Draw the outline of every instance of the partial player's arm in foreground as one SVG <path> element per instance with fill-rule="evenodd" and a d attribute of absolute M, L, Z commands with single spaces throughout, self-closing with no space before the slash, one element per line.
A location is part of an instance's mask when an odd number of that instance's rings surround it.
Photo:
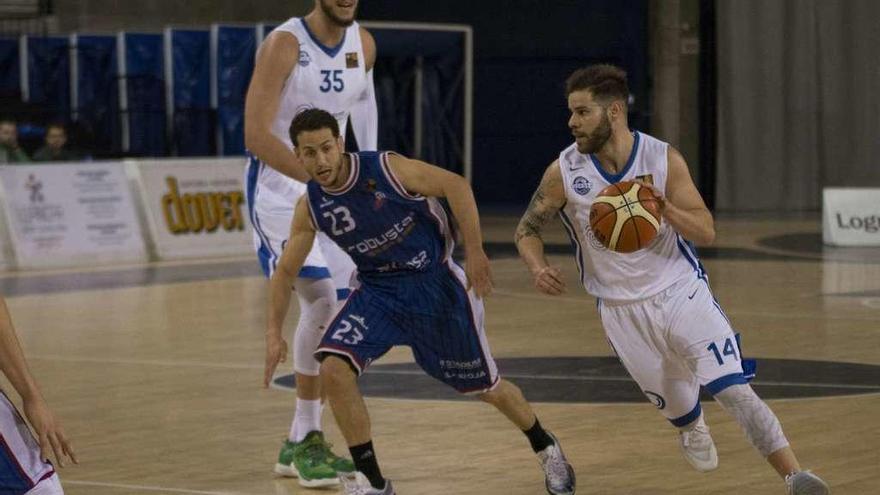
<path fill-rule="evenodd" d="M 269 312 L 267 320 L 265 368 L 263 386 L 268 387 L 278 363 L 286 361 L 288 349 L 287 343 L 282 337 L 282 332 L 284 320 L 287 314 L 291 296 L 291 288 L 311 249 L 314 241 L 316 232 L 311 220 L 306 196 L 302 196 L 296 207 L 292 223 L 290 236 L 270 281 Z"/>
<path fill-rule="evenodd" d="M 559 295 L 565 291 L 565 286 L 559 269 L 549 265 L 544 255 L 544 243 L 542 235 L 545 226 L 558 212 L 566 203 L 561 173 L 557 159 L 547 168 L 539 186 L 535 192 L 526 211 L 519 222 L 515 235 L 515 242 L 520 255 L 534 277 L 536 289 L 550 295 Z"/>
<path fill-rule="evenodd" d="M 22 398 L 25 413 L 38 438 L 42 459 L 49 461 L 50 448 L 61 467 L 65 466 L 65 456 L 78 465 L 78 461 L 61 425 L 47 405 L 37 384 L 30 372 L 19 342 L 4 298 L 0 297 L 0 369 Z"/>
<path fill-rule="evenodd" d="M 483 249 L 478 211 L 471 187 L 463 177 L 441 168 L 416 160 L 410 159 L 394 154 L 389 154 L 389 166 L 408 192 L 425 196 L 446 198 L 459 225 L 462 235 L 465 249 L 466 261 L 465 271 L 470 285 L 474 288 L 477 296 L 483 297 L 492 292 L 492 282 L 488 259 Z"/>
<path fill-rule="evenodd" d="M 248 90 L 245 107 L 245 142 L 247 149 L 262 161 L 284 174 L 302 182 L 307 182 L 309 177 L 292 150 L 272 133 L 272 125 L 278 110 L 285 81 L 289 78 L 299 59 L 299 43 L 291 33 L 278 32 L 270 35 L 259 49 L 253 74 Z"/>
<path fill-rule="evenodd" d="M 672 227 L 686 239 L 698 245 L 703 246 L 711 245 L 715 238 L 714 221 L 711 213 L 706 206 L 691 177 L 686 163 L 682 155 L 674 148 L 670 146 L 667 153 L 668 173 L 665 196 L 649 184 L 640 183 L 650 189 L 659 202 L 661 214 Z"/>

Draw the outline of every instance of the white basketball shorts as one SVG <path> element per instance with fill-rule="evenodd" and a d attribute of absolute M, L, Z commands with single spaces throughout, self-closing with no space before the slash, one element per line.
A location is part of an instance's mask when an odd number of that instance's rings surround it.
<path fill-rule="evenodd" d="M 39 445 L 22 417 L 5 394 L 0 391 L 0 494 L 24 494 L 59 495 L 63 493 L 52 465 L 41 459 Z"/>
<path fill-rule="evenodd" d="M 269 278 L 273 273 L 289 236 L 295 207 L 301 196 L 306 193 L 306 185 L 282 175 L 255 157 L 249 157 L 246 172 L 247 198 L 251 222 L 254 230 L 254 245 L 263 272 Z M 319 232 L 316 236 L 316 240 L 299 274 L 300 277 L 313 279 L 332 278 L 336 287 L 339 299 L 345 299 L 348 295 L 352 277 L 355 271 L 355 265 L 349 256 L 323 233 Z"/>
<path fill-rule="evenodd" d="M 695 276 L 677 282 L 662 292 L 650 298 L 634 302 L 618 303 L 600 300 L 598 304 L 601 320 L 608 339 L 618 357 L 646 396 L 674 426 L 685 426 L 700 416 L 699 392 L 701 385 L 714 395 L 732 385 L 748 383 L 743 374 L 739 344 L 729 321 L 712 294 L 707 281 Z"/>

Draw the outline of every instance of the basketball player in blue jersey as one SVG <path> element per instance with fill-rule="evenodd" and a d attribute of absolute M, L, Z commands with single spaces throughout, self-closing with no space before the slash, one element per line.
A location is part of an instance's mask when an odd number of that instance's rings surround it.
<path fill-rule="evenodd" d="M 257 254 L 266 277 L 271 276 L 286 241 L 295 204 L 304 191 L 308 176 L 292 149 L 287 129 L 295 114 L 305 108 L 320 107 L 331 111 L 343 130 L 350 124 L 358 146 L 363 150 L 376 150 L 377 116 L 371 69 L 377 55 L 373 38 L 354 21 L 358 0 L 316 0 L 314 9 L 303 18 L 293 18 L 276 28 L 260 47 L 246 103 L 246 143 L 251 155 L 247 171 L 247 196 Z M 318 375 L 319 364 L 312 355 L 337 304 L 337 296 L 345 298 L 354 266 L 349 257 L 322 234 L 302 269 L 292 281 L 300 311 L 293 341 L 297 402 L 288 438 L 284 441 L 274 471 L 285 476 L 298 476 L 300 485 L 314 487 L 338 484 L 336 471 L 354 469 L 352 462 L 334 455 L 324 441 L 321 424 L 322 406 Z"/>
<path fill-rule="evenodd" d="M 409 345 L 422 370 L 462 393 L 473 394 L 494 406 L 525 433 L 544 470 L 546 490 L 552 494 L 574 494 L 575 476 L 556 439 L 544 430 L 517 386 L 499 377 L 484 331 L 482 298 L 492 290 L 488 260 L 483 250 L 476 205 L 470 187 L 462 177 L 437 167 L 391 153 L 363 152 L 345 155 L 336 120 L 327 112 L 315 109 L 303 111 L 293 121 L 290 132 L 296 151 L 313 180 L 308 183 L 308 192 L 296 206 L 290 237 L 271 281 L 272 328 L 280 328 L 288 307 L 290 282 L 303 264 L 318 232 L 324 232 L 352 257 L 357 266 L 359 284 L 331 322 L 317 350 L 323 387 L 356 465 L 357 473 L 341 475 L 346 495 L 394 494 L 391 482 L 383 478 L 372 446 L 369 417 L 355 379 L 394 345 Z M 286 358 L 287 346 L 278 330 L 268 336 L 264 382 L 268 384 L 278 363 Z M 438 200 L 445 197 L 461 229 L 467 262 L 465 271 L 451 259 L 454 244 L 451 219 Z"/>
<path fill-rule="evenodd" d="M 582 284 L 598 301 L 599 315 L 608 339 L 619 358 L 645 394 L 680 432 L 680 445 L 686 459 L 700 472 L 717 468 L 717 452 L 702 413 L 698 396 L 703 385 L 742 428 L 750 442 L 783 478 L 789 495 L 818 495 L 830 493 L 826 483 L 808 471 L 802 471 L 775 415 L 750 387 L 744 375 L 736 334 L 710 291 L 706 274 L 689 241 L 704 245 L 714 242 L 714 221 L 692 181 L 686 163 L 678 151 L 655 138 L 628 128 L 627 115 L 628 90 L 625 71 L 611 65 L 593 65 L 572 74 L 565 85 L 570 113 L 569 126 L 576 142 L 551 163 L 517 228 L 515 239 L 520 254 L 532 273 L 537 290 L 550 295 L 560 295 L 565 289 L 559 269 L 550 266 L 545 258 L 542 231 L 547 222 L 558 213 L 574 243 Z M 600 190 L 622 180 L 636 180 L 659 200 L 663 220 L 656 239 L 642 250 L 627 254 L 611 252 L 593 237 L 588 216 L 592 202 Z"/>
<path fill-rule="evenodd" d="M 48 407 L 36 382 L 29 370 L 4 299 L 0 295 L 0 369 L 22 398 L 25 413 L 36 434 L 36 440 L 18 412 L 5 394 L 0 391 L 0 493 L 14 495 L 64 495 L 58 476 L 49 460 L 49 453 L 53 452 L 60 465 L 65 466 L 64 457 L 78 464 L 76 456 L 60 424 Z"/>

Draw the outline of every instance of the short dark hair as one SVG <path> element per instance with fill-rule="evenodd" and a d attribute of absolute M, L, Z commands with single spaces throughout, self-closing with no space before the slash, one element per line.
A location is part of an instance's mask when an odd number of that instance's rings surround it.
<path fill-rule="evenodd" d="M 572 73 L 566 81 L 565 97 L 576 91 L 589 90 L 597 101 L 601 101 L 606 104 L 620 98 L 626 105 L 629 95 L 626 72 L 619 67 L 608 64 L 596 64 L 579 69 Z"/>
<path fill-rule="evenodd" d="M 330 130 L 334 138 L 338 138 L 340 135 L 339 125 L 335 117 L 325 110 L 315 108 L 311 108 L 303 111 L 296 115 L 293 120 L 289 129 L 290 138 L 294 145 L 298 145 L 297 137 L 300 133 L 308 131 L 315 131 L 327 128 Z"/>

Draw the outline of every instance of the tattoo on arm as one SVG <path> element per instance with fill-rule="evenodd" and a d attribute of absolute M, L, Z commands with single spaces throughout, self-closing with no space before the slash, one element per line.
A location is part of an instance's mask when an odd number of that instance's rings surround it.
<path fill-rule="evenodd" d="M 552 207 L 545 202 L 544 184 L 541 184 L 533 196 L 527 209 L 520 221 L 516 231 L 515 240 L 517 243 L 525 237 L 535 237 L 542 241 L 542 231 L 544 226 L 555 214 L 557 209 Z"/>

